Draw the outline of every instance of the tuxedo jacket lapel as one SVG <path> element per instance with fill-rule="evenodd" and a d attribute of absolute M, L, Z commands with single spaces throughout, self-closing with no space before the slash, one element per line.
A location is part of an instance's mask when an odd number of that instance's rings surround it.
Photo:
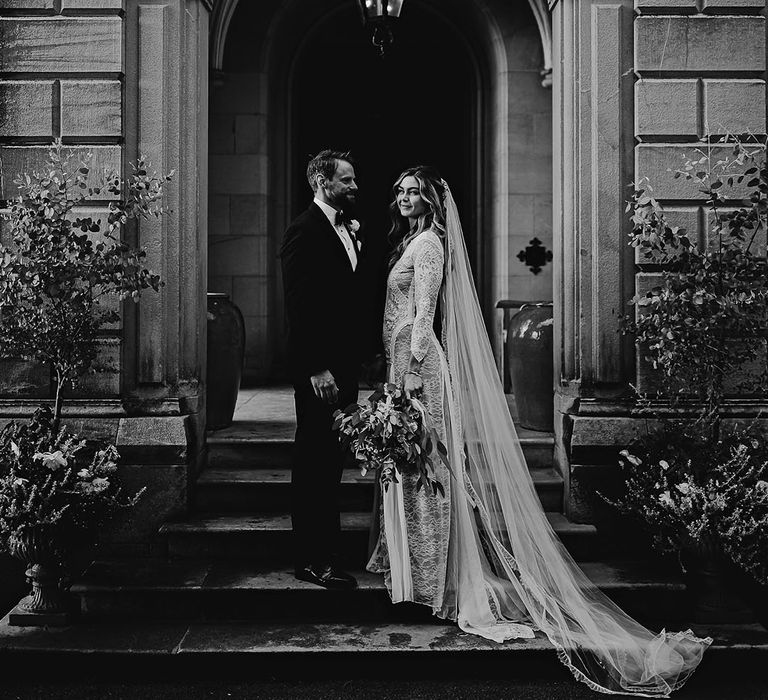
<path fill-rule="evenodd" d="M 310 206 L 309 210 L 318 225 L 318 229 L 323 231 L 325 235 L 329 238 L 329 245 L 352 272 L 353 270 L 349 257 L 343 243 L 338 234 L 322 210 L 313 202 Z M 358 252 L 358 270 L 360 261 L 360 255 Z"/>

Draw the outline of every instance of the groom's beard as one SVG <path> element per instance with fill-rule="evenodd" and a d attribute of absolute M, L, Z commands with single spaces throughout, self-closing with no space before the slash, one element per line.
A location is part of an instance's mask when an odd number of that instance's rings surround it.
<path fill-rule="evenodd" d="M 332 204 L 338 209 L 351 214 L 355 212 L 357 200 L 355 193 L 351 197 L 347 194 L 343 194 L 333 198 Z"/>

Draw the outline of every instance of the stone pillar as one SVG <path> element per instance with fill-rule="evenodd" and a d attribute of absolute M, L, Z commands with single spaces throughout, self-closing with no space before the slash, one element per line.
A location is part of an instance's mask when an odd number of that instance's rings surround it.
<path fill-rule="evenodd" d="M 554 189 L 555 315 L 556 441 L 555 460 L 568 482 L 571 478 L 570 445 L 573 419 L 586 399 L 601 403 L 625 391 L 632 355 L 626 343 L 617 332 L 618 318 L 632 294 L 633 278 L 626 236 L 628 229 L 623 211 L 627 184 L 632 178 L 632 29 L 633 9 L 630 1 L 580 0 L 560 0 L 553 8 Z M 567 511 L 573 516 L 574 483 L 570 483 Z"/>
<path fill-rule="evenodd" d="M 202 371 L 205 361 L 206 231 L 207 227 L 208 7 L 198 0 L 142 0 L 129 2 L 126 11 L 125 151 L 127 161 L 145 154 L 157 171 L 177 171 L 168 188 L 164 205 L 169 213 L 161 219 L 140 222 L 135 233 L 138 243 L 148 251 L 148 265 L 161 273 L 166 284 L 158 295 L 147 294 L 126 320 L 126 355 L 132 363 L 125 373 L 125 395 L 135 410 L 168 411 L 167 402 L 178 403 L 180 412 L 196 414 L 201 410 Z"/>

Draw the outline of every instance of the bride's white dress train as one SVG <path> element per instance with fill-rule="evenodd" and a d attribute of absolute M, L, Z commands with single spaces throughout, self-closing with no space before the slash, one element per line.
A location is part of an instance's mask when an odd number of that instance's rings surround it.
<path fill-rule="evenodd" d="M 406 474 L 383 493 L 375 515 L 381 525 L 367 569 L 383 574 L 393 602 L 412 601 L 430 606 L 437 616 L 456 621 L 463 630 L 498 642 L 534 636 L 536 630 L 545 633 L 574 675 L 596 691 L 665 698 L 689 678 L 712 639 L 699 639 L 691 631 L 655 634 L 630 618 L 588 580 L 554 534 L 537 497 L 504 396 L 478 304 L 456 208 L 449 190 L 446 197 L 447 222 L 445 242 L 431 229 L 413 238 L 389 274 L 384 325 L 384 340 L 391 382 L 400 383 L 412 354 L 422 362 L 423 398 L 429 420 L 447 449 L 450 471 L 436 457 L 437 477 L 445 489 L 445 497 L 416 489 L 416 476 Z M 437 307 L 442 324 L 442 339 L 436 338 L 433 325 Z"/>

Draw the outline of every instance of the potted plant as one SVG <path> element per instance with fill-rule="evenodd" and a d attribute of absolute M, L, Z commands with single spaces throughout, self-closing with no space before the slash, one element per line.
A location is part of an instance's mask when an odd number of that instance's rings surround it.
<path fill-rule="evenodd" d="M 695 421 L 667 419 L 660 428 L 640 438 L 619 455 L 624 481 L 621 497 L 609 501 L 622 511 L 642 520 L 652 534 L 655 547 L 660 551 L 678 557 L 694 600 L 694 617 L 701 622 L 736 622 L 751 618 L 752 614 L 740 600 L 734 584 L 740 577 L 737 572 L 751 577 L 760 584 L 768 584 L 768 447 L 763 436 L 752 430 L 735 430 L 713 441 L 710 432 Z"/>
<path fill-rule="evenodd" d="M 659 549 L 681 553 L 684 567 L 697 573 L 689 578 L 693 591 L 704 595 L 703 608 L 712 608 L 712 598 L 721 595 L 730 565 L 735 565 L 762 583 L 768 583 L 768 449 L 755 419 L 746 428 L 732 418 L 738 402 L 744 416 L 745 396 L 757 402 L 768 394 L 768 365 L 766 361 L 766 335 L 768 316 L 768 268 L 765 255 L 766 217 L 768 210 L 768 173 L 765 162 L 765 147 L 728 136 L 713 144 L 708 140 L 673 176 L 691 181 L 704 196 L 710 227 L 703 245 L 672 224 L 645 180 L 637 185 L 628 206 L 633 222 L 630 244 L 638 249 L 643 263 L 660 271 L 660 284 L 632 298 L 637 313 L 621 318 L 621 331 L 634 337 L 643 356 L 656 370 L 661 383 L 655 397 L 642 400 L 639 413 L 654 416 L 659 426 L 627 447 L 619 456 L 625 484 L 623 495 L 610 501 L 620 509 L 641 519 L 652 531 Z"/>
<path fill-rule="evenodd" d="M 115 445 L 91 445 L 61 426 L 64 388 L 75 387 L 84 373 L 97 370 L 97 337 L 105 325 L 119 320 L 117 305 L 108 300 L 138 300 L 144 290 L 158 291 L 162 281 L 143 264 L 145 253 L 121 240 L 121 231 L 129 219 L 162 215 L 161 201 L 164 183 L 172 176 L 149 175 L 145 161 L 140 159 L 125 180 L 113 172 L 105 172 L 103 182 L 93 187 L 89 182 L 91 156 L 65 150 L 59 141 L 50 149 L 44 172 L 27 173 L 15 180 L 20 192 L 6 217 L 10 222 L 12 244 L 0 247 L 0 357 L 26 360 L 51 367 L 55 393 L 54 405 L 39 408 L 29 422 L 11 421 L 0 433 L 0 546 L 28 563 L 27 574 L 33 585 L 32 593 L 17 606 L 15 618 L 20 624 L 48 624 L 65 619 L 63 601 L 58 591 L 61 566 L 73 544 L 84 542 L 117 510 L 132 505 L 139 496 L 123 496 L 116 471 L 119 458 Z M 79 213 L 89 197 L 110 199 L 104 222 Z"/>

